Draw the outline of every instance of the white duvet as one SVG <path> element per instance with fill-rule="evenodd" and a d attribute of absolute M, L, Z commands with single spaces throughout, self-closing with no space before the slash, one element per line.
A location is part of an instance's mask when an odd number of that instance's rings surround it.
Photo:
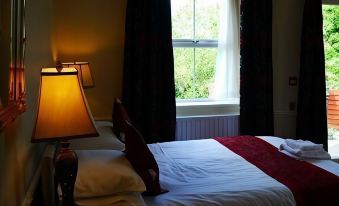
<path fill-rule="evenodd" d="M 155 157 L 160 169 L 160 181 L 162 186 L 171 192 L 153 197 L 143 197 L 148 206 L 176 206 L 180 205 L 191 206 L 226 206 L 241 206 L 296 205 L 292 192 L 284 185 L 267 175 L 259 169 L 225 147 L 213 139 L 207 139 L 205 140 L 197 140 L 150 144 L 149 147 Z M 327 160 L 317 160 L 312 163 L 329 171 L 339 176 L 339 165 L 334 162 Z M 285 140 L 275 137 L 260 137 L 277 147 Z"/>

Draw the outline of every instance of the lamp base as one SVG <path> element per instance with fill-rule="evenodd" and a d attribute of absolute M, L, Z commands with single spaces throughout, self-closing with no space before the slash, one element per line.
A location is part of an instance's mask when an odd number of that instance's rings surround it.
<path fill-rule="evenodd" d="M 75 152 L 69 148 L 70 143 L 66 141 L 62 141 L 59 149 L 56 155 L 54 163 L 55 165 L 55 171 L 57 187 L 61 190 L 61 206 L 71 206 L 75 205 L 74 202 L 74 187 L 76 179 L 78 167 L 78 160 L 77 156 Z"/>

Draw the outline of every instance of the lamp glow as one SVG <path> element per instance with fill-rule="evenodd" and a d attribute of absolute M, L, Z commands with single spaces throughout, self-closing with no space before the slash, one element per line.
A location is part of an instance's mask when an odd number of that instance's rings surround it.
<path fill-rule="evenodd" d="M 40 91 L 38 109 L 35 127 L 31 141 L 33 142 L 50 141 L 85 137 L 98 136 L 92 116 L 89 110 L 83 90 L 79 82 L 78 73 L 75 68 L 65 68 L 58 72 L 56 68 L 45 68 L 41 70 Z"/>
<path fill-rule="evenodd" d="M 78 72 L 83 88 L 90 88 L 95 86 L 93 77 L 90 69 L 89 64 L 88 62 L 73 62 L 69 63 L 62 63 L 62 66 L 65 68 L 74 68 L 78 70 Z"/>

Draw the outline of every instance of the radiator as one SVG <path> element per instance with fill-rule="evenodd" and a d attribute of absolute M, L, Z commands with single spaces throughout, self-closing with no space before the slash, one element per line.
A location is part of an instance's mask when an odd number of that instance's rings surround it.
<path fill-rule="evenodd" d="M 209 116 L 187 117 L 176 117 L 176 140 L 186 140 L 201 139 L 226 136 L 235 136 L 239 134 L 239 115 L 229 115 L 225 116 Z"/>

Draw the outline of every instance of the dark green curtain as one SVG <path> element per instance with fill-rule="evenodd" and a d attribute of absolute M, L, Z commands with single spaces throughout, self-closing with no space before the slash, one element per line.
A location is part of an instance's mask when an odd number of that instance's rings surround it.
<path fill-rule="evenodd" d="M 240 78 L 240 133 L 243 135 L 273 135 L 274 131 L 273 122 L 273 80 L 272 57 L 272 0 L 241 0 L 241 23 L 240 30 L 241 43 Z"/>
<path fill-rule="evenodd" d="M 122 100 L 130 116 L 132 123 L 141 133 L 147 143 L 170 141 L 175 139 L 176 110 L 175 101 L 174 69 L 171 26 L 171 11 L 170 0 L 128 0 L 126 14 L 124 63 Z"/>
<path fill-rule="evenodd" d="M 303 15 L 303 19 L 301 43 L 300 68 L 299 77 L 298 105 L 297 112 L 297 138 L 309 140 L 323 145 L 327 150 L 327 130 L 326 107 L 326 93 L 325 70 L 325 62 L 323 38 L 322 11 L 322 4 L 321 0 L 305 0 Z"/>

